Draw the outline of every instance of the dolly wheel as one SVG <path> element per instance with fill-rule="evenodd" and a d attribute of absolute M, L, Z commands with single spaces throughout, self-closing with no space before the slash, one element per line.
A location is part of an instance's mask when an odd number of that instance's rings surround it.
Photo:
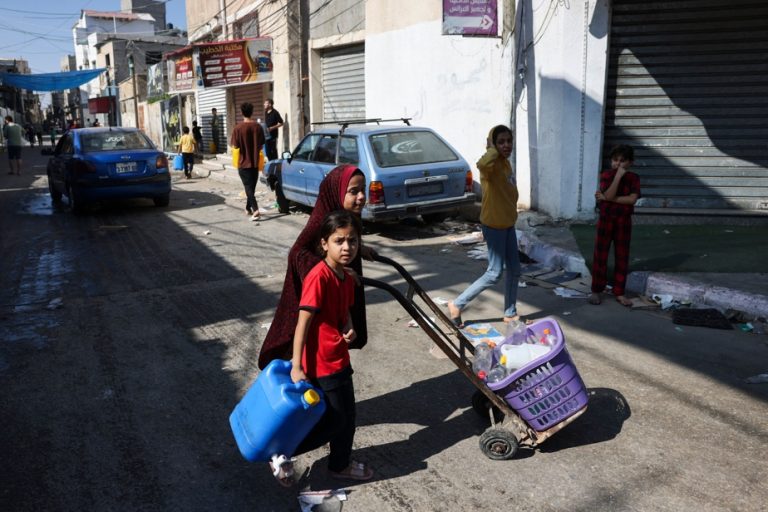
<path fill-rule="evenodd" d="M 499 409 L 491 404 L 491 402 L 485 394 L 481 390 L 476 390 L 472 397 L 472 406 L 474 411 L 482 418 L 489 421 L 489 408 L 493 407 L 494 420 L 497 422 L 501 422 L 504 417 L 504 413 Z"/>
<path fill-rule="evenodd" d="M 502 429 L 492 428 L 485 431 L 480 437 L 479 442 L 481 450 L 487 457 L 493 460 L 508 460 L 514 457 L 518 449 L 518 442 L 513 433 Z"/>

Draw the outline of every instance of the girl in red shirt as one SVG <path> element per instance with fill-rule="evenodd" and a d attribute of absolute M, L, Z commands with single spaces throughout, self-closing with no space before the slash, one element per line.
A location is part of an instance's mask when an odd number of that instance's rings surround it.
<path fill-rule="evenodd" d="M 351 460 L 351 454 L 356 424 L 356 407 L 348 345 L 357 338 L 350 312 L 355 296 L 355 279 L 346 269 L 355 258 L 359 249 L 361 228 L 360 221 L 354 214 L 342 209 L 326 215 L 320 229 L 320 244 L 324 259 L 314 266 L 303 281 L 298 318 L 294 336 L 291 377 L 295 383 L 306 379 L 323 391 L 327 407 L 324 415 L 296 450 L 295 454 L 305 453 L 330 442 L 329 473 L 333 478 L 365 481 L 372 478 L 373 472 L 368 465 Z M 284 466 L 277 476 L 282 485 L 291 485 L 292 468 Z"/>

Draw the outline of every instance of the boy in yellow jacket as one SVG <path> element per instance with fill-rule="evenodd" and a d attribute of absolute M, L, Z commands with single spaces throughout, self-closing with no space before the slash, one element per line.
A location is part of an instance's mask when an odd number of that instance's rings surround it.
<path fill-rule="evenodd" d="M 194 157 L 196 149 L 196 142 L 194 138 L 190 133 L 190 130 L 188 126 L 184 126 L 182 130 L 183 134 L 181 137 L 177 146 L 177 151 L 181 152 L 184 164 L 184 172 L 187 179 L 191 179 L 191 175 L 194 165 Z"/>

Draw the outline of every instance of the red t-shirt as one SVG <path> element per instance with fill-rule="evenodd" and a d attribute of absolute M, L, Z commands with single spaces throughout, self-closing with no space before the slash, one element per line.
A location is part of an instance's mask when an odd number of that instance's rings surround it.
<path fill-rule="evenodd" d="M 639 176 L 634 172 L 628 171 L 622 176 L 617 190 L 616 197 L 625 196 L 635 193 L 640 197 L 641 195 Z M 634 211 L 634 205 L 621 204 L 611 201 L 599 201 L 600 215 L 609 217 L 613 217 L 625 215 L 632 215 Z M 614 169 L 608 169 L 601 172 L 600 177 L 600 191 L 605 192 L 610 186 L 617 171 Z"/>
<path fill-rule="evenodd" d="M 310 327 L 302 356 L 302 365 L 308 378 L 324 377 L 338 372 L 350 365 L 348 345 L 342 336 L 343 329 L 348 318 L 350 309 L 354 301 L 354 279 L 346 274 L 341 280 L 325 262 L 321 261 L 308 273 L 303 282 L 299 308 L 311 311 L 315 313 Z"/>

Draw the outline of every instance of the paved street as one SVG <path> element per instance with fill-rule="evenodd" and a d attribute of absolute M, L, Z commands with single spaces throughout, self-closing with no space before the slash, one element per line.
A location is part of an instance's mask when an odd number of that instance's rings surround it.
<path fill-rule="evenodd" d="M 325 448 L 300 457 L 297 468 L 306 474 L 298 488 L 280 488 L 264 464 L 249 464 L 240 457 L 229 429 L 228 415 L 257 374 L 256 358 L 282 286 L 288 250 L 308 216 L 302 211 L 284 217 L 271 210 L 260 223 L 249 223 L 238 187 L 205 179 L 175 181 L 169 208 L 155 208 L 150 201 L 128 201 L 101 207 L 82 217 L 50 204 L 45 176 L 45 159 L 25 148 L 23 176 L 8 176 L 6 154 L 0 163 L 0 262 L 2 270 L 0 326 L 0 511 L 89 510 L 298 511 L 297 492 L 339 487 L 327 477 Z M 489 423 L 471 409 L 472 385 L 448 361 L 431 355 L 432 340 L 420 329 L 409 328 L 407 313 L 381 290 L 368 289 L 369 346 L 352 354 L 359 411 L 355 456 L 371 464 L 377 472 L 374 481 L 350 486 L 345 511 L 606 510 L 763 511 L 768 498 L 765 476 L 768 445 L 768 384 L 745 385 L 744 378 L 766 371 L 767 337 L 739 332 L 674 325 L 665 313 L 626 310 L 611 300 L 596 308 L 581 300 L 559 298 L 540 285 L 520 289 L 520 313 L 534 317 L 553 316 L 562 326 L 572 358 L 591 393 L 587 413 L 533 451 L 521 450 L 515 460 L 495 462 L 482 455 L 477 440 Z M 446 230 L 419 225 L 380 226 L 364 236 L 367 244 L 404 265 L 434 298 L 453 298 L 484 270 L 484 263 L 467 257 L 465 248 L 449 243 Z M 481 295 L 464 314 L 464 319 L 500 322 L 502 294 L 497 290 Z M 394 271 L 378 263 L 364 263 L 365 275 L 402 286 Z M 274 200 L 259 183 L 260 205 L 270 207 Z"/>

